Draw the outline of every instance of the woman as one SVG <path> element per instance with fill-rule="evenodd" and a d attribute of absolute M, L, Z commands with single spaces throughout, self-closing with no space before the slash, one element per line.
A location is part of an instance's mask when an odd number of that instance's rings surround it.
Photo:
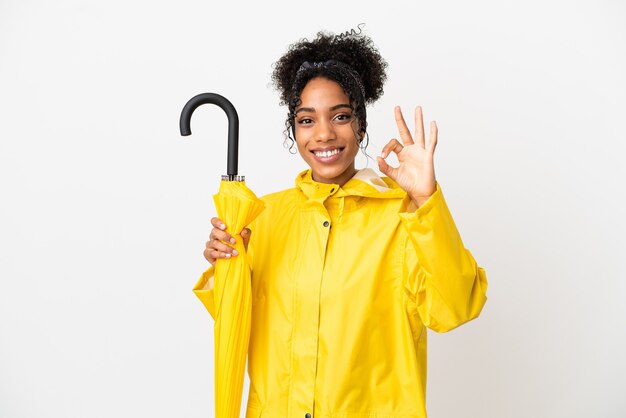
<path fill-rule="evenodd" d="M 368 37 L 353 32 L 335 36 L 320 32 L 314 41 L 303 40 L 292 45 L 276 64 L 273 79 L 288 110 L 286 133 L 310 168 L 296 176 L 296 187 L 262 197 L 267 209 L 244 231 L 230 231 L 220 219 L 212 218 L 213 230 L 203 255 L 211 263 L 239 255 L 230 245 L 239 237 L 245 244 L 252 271 L 252 321 L 248 360 L 250 383 L 247 417 L 414 417 L 425 417 L 426 357 L 426 326 L 438 332 L 446 332 L 478 316 L 486 300 L 487 277 L 462 242 L 434 174 L 433 157 L 437 141 L 437 125 L 431 122 L 429 143 L 425 142 L 421 107 L 415 110 L 416 131 L 412 136 L 398 107 L 394 109 L 401 140 L 390 139 L 377 159 L 382 178 L 371 169 L 356 170 L 354 157 L 367 142 L 366 104 L 373 103 L 383 92 L 386 64 Z M 194 290 L 214 317 L 211 266 L 195 285 Z M 385 161 L 392 151 L 398 157 L 399 167 L 392 167 Z"/>

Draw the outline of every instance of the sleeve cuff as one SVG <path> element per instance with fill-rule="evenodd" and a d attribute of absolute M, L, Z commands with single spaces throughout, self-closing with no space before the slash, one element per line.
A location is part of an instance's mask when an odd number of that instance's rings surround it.
<path fill-rule="evenodd" d="M 400 216 L 403 221 L 410 221 L 415 219 L 418 220 L 428 215 L 433 209 L 435 207 L 440 204 L 443 198 L 440 186 L 438 182 L 436 182 L 436 189 L 430 197 L 417 209 L 415 203 L 411 200 L 406 211 L 400 212 Z"/>
<path fill-rule="evenodd" d="M 215 313 L 214 292 L 213 288 L 209 290 L 206 288 L 208 284 L 209 280 L 214 274 L 214 267 L 212 266 L 202 273 L 202 274 L 192 289 L 195 294 L 203 304 L 213 318 L 215 320 Z"/>

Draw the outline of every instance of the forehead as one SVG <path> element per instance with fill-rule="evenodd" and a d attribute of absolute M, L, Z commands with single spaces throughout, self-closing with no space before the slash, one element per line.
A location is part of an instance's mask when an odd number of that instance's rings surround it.
<path fill-rule="evenodd" d="M 301 103 L 299 107 L 325 107 L 326 105 L 331 106 L 342 103 L 350 103 L 349 98 L 340 85 L 335 81 L 321 77 L 317 77 L 310 80 L 303 89 L 300 95 Z"/>

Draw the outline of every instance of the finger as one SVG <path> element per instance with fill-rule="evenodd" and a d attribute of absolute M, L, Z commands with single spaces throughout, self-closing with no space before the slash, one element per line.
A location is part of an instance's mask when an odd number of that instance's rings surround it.
<path fill-rule="evenodd" d="M 208 251 L 208 257 L 215 260 L 220 259 L 229 259 L 233 256 L 229 253 L 215 250 L 211 249 L 206 251 Z"/>
<path fill-rule="evenodd" d="M 409 145 L 414 143 L 409 130 L 403 117 L 400 107 L 396 105 L 395 110 L 395 118 L 398 129 L 402 140 L 404 145 Z"/>
<path fill-rule="evenodd" d="M 404 147 L 403 146 L 397 139 L 393 138 L 384 146 L 381 153 L 381 156 L 384 160 L 388 156 L 390 152 L 394 152 L 397 155 L 402 151 Z"/>
<path fill-rule="evenodd" d="M 435 121 L 431 121 L 430 126 L 429 152 L 434 153 L 435 148 L 437 144 L 438 138 L 438 129 L 437 125 Z"/>
<path fill-rule="evenodd" d="M 424 132 L 423 117 L 422 110 L 421 106 L 417 106 L 415 110 L 415 140 L 425 149 L 425 139 Z"/>
<path fill-rule="evenodd" d="M 392 179 L 396 179 L 396 174 L 398 169 L 391 166 L 382 158 L 380 157 L 376 157 L 380 171 L 387 176 Z"/>
<path fill-rule="evenodd" d="M 250 240 L 251 235 L 252 231 L 248 228 L 244 228 L 241 233 L 242 239 L 244 246 L 245 249 L 247 250 L 249 240 Z"/>
<path fill-rule="evenodd" d="M 213 217 L 211 220 L 211 224 L 216 228 L 218 228 L 222 230 L 224 230 L 226 229 L 226 225 L 220 219 L 216 217 Z"/>
<path fill-rule="evenodd" d="M 236 243 L 236 239 L 228 233 L 222 230 L 215 228 L 211 231 L 210 238 L 213 239 L 217 239 L 227 243 L 234 244 Z"/>
<path fill-rule="evenodd" d="M 203 254 L 205 258 L 210 264 L 215 265 L 216 259 L 211 256 L 211 253 L 213 250 L 206 248 L 203 253 Z"/>
<path fill-rule="evenodd" d="M 210 256 L 209 252 L 211 252 L 207 249 L 205 250 L 204 251 L 204 258 L 213 266 L 215 266 L 215 262 L 216 260 Z"/>
<path fill-rule="evenodd" d="M 213 240 L 208 247 L 208 248 L 221 252 L 233 255 L 235 256 L 238 255 L 238 251 L 232 247 L 218 240 Z"/>

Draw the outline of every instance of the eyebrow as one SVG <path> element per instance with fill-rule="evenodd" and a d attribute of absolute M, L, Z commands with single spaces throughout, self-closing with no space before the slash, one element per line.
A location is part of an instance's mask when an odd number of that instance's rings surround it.
<path fill-rule="evenodd" d="M 352 106 L 348 104 L 338 104 L 333 106 L 328 110 L 333 111 L 342 108 L 347 108 L 352 109 Z M 298 114 L 300 112 L 308 112 L 315 113 L 315 108 L 309 107 L 302 107 L 295 111 L 295 114 Z"/>

